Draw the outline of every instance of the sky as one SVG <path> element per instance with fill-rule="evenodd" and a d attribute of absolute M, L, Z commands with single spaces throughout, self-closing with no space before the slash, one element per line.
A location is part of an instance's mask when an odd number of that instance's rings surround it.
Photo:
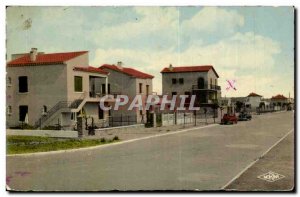
<path fill-rule="evenodd" d="M 9 61 L 12 54 L 29 52 L 32 47 L 36 47 L 40 51 L 48 53 L 89 50 L 90 65 L 98 67 L 105 63 L 114 64 L 121 60 L 126 67 L 131 67 L 156 76 L 153 80 L 154 91 L 160 94 L 162 87 L 160 71 L 171 64 L 175 66 L 188 66 L 213 65 L 220 77 L 218 82 L 222 90 L 222 97 L 246 96 L 252 91 L 266 98 L 279 94 L 294 97 L 294 7 L 203 7 L 197 6 L 175 7 L 58 7 L 37 7 L 7 7 L 6 12 L 6 39 L 7 60 Z M 235 80 L 236 91 L 232 89 L 226 90 L 228 86 L 227 80 Z"/>

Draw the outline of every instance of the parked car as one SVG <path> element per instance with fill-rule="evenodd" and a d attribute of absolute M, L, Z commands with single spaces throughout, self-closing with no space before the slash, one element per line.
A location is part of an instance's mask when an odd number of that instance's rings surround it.
<path fill-rule="evenodd" d="M 250 113 L 246 112 L 241 112 L 238 117 L 238 120 L 241 121 L 247 121 L 252 119 L 252 115 Z"/>
<path fill-rule="evenodd" d="M 223 118 L 221 120 L 221 124 L 237 124 L 237 120 L 238 120 L 235 114 L 224 114 Z"/>

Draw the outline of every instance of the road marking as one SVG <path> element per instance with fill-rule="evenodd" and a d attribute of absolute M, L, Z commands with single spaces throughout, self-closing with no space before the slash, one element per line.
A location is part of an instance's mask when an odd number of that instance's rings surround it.
<path fill-rule="evenodd" d="M 257 177 L 259 179 L 269 182 L 274 182 L 281 179 L 285 177 L 285 176 L 272 171 L 270 171 L 268 172 L 263 174 Z"/>
<path fill-rule="evenodd" d="M 291 133 L 293 132 L 294 128 L 292 129 L 287 133 L 279 140 L 274 144 L 265 152 L 259 157 L 254 161 L 252 162 L 245 168 L 232 179 L 222 187 L 220 188 L 223 190 L 228 186 L 234 181 L 238 178 L 247 170 L 252 166 L 258 161 L 259 161 L 259 159 L 266 155 L 269 151 L 282 141 L 284 139 Z"/>
<path fill-rule="evenodd" d="M 212 124 L 210 125 L 198 127 L 195 127 L 187 129 L 161 134 L 153 135 L 140 138 L 137 138 L 129 140 L 107 144 L 89 147 L 86 147 L 74 149 L 61 150 L 45 152 L 28 153 L 16 154 L 6 155 L 6 157 L 21 157 L 32 156 L 37 155 L 35 156 L 42 155 L 54 154 L 63 153 L 67 153 L 79 151 L 91 150 L 103 148 L 127 143 L 154 138 L 164 136 L 177 134 L 185 132 L 194 130 L 207 128 L 219 125 L 217 124 Z"/>

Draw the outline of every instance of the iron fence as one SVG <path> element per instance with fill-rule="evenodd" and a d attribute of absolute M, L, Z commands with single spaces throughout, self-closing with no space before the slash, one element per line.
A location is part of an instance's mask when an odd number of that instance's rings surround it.
<path fill-rule="evenodd" d="M 121 115 L 119 116 L 110 116 L 109 119 L 109 127 L 125 126 L 129 125 L 133 125 L 138 123 L 137 120 L 137 116 L 135 115 Z"/>

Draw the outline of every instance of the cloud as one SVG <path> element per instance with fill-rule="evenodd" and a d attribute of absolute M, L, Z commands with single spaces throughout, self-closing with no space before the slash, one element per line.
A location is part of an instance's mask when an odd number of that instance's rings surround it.
<path fill-rule="evenodd" d="M 267 90 L 271 84 L 275 83 L 279 79 L 271 74 L 270 74 L 275 65 L 274 57 L 281 51 L 279 43 L 267 37 L 256 35 L 252 32 L 234 34 L 233 36 L 210 45 L 195 45 L 190 47 L 186 50 L 181 52 L 176 51 L 172 48 L 161 51 L 153 51 L 129 49 L 112 49 L 106 50 L 100 48 L 96 50 L 95 57 L 92 61 L 93 64 L 106 63 L 115 63 L 118 61 L 123 61 L 125 65 L 133 67 L 145 72 L 155 75 L 154 83 L 156 84 L 154 87 L 154 91 L 161 93 L 161 76 L 160 71 L 171 63 L 175 66 L 198 65 L 213 65 L 219 74 L 220 76 L 219 83 L 224 91 L 227 86 L 226 79 L 235 79 L 237 82 L 238 92 L 223 92 L 228 95 L 246 95 L 250 92 L 258 90 Z"/>
<path fill-rule="evenodd" d="M 244 25 L 244 17 L 241 15 L 236 12 L 238 11 L 232 10 L 227 10 L 222 8 L 214 7 L 204 7 L 203 9 L 196 14 L 189 20 L 185 20 L 182 24 L 182 28 L 188 32 L 190 31 L 188 30 L 193 30 L 199 32 L 213 33 L 221 30 L 222 34 L 227 33 L 231 33 L 235 31 L 236 27 L 240 27 Z"/>
<path fill-rule="evenodd" d="M 176 8 L 168 7 L 134 7 L 135 16 L 135 20 L 123 23 L 118 25 L 106 27 L 101 27 L 97 29 L 92 32 L 90 37 L 95 44 L 102 46 L 114 47 L 119 45 L 123 46 L 127 44 L 127 45 L 131 46 L 132 43 L 140 43 L 147 42 L 147 40 L 152 40 L 154 38 L 159 38 L 163 42 L 167 41 L 170 45 L 176 40 L 178 32 L 178 27 L 179 19 L 178 21 L 179 13 Z"/>

